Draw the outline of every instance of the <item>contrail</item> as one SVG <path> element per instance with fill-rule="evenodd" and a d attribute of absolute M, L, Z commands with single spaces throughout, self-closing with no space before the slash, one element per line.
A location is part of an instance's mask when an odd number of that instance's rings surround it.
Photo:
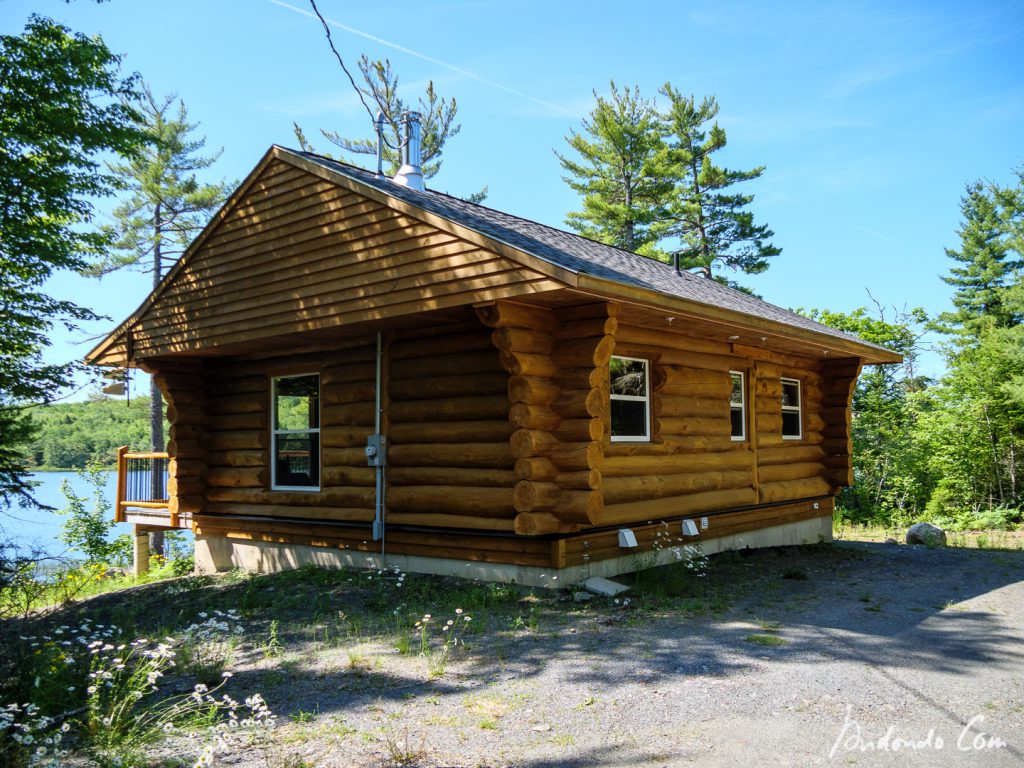
<path fill-rule="evenodd" d="M 362 37 L 384 46 L 388 47 L 444 68 L 499 90 L 557 111 L 572 117 L 578 117 L 575 113 L 559 105 L 539 99 L 492 80 L 483 77 L 462 68 L 354 28 L 325 17 L 326 22 L 337 28 Z M 272 3 L 310 18 L 317 19 L 313 13 L 303 8 L 297 7 L 281 0 L 268 0 Z"/>

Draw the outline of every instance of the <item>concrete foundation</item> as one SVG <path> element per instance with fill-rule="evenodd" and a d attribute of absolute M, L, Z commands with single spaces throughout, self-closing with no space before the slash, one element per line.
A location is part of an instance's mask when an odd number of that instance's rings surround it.
<path fill-rule="evenodd" d="M 238 568 L 263 573 L 292 569 L 311 564 L 326 568 L 397 568 L 406 573 L 423 573 L 499 582 L 512 582 L 527 586 L 554 588 L 567 588 L 594 576 L 611 577 L 643 568 L 672 563 L 686 554 L 671 548 L 660 551 L 631 554 L 562 569 L 480 562 L 397 554 L 374 554 L 361 551 L 232 539 L 226 537 L 196 534 L 195 560 L 197 573 L 220 572 Z M 748 548 L 758 548 L 810 544 L 832 540 L 832 517 L 823 517 L 732 535 L 713 538 L 699 542 L 704 554 Z"/>

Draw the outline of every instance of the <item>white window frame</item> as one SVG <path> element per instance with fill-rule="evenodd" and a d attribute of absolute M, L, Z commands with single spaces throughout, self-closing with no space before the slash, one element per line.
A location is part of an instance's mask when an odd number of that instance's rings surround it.
<path fill-rule="evenodd" d="M 320 482 L 315 486 L 290 486 L 277 484 L 277 439 L 279 435 L 301 435 L 320 434 L 320 427 L 297 430 L 289 430 L 277 429 L 275 425 L 277 382 L 283 379 L 298 378 L 310 376 L 316 376 L 318 389 L 317 406 L 317 422 L 319 426 L 321 417 L 320 410 L 320 372 L 315 371 L 310 372 L 290 374 L 272 377 L 270 392 L 270 430 L 271 434 L 270 449 L 271 479 L 271 490 L 278 491 L 319 492 L 321 488 Z M 318 464 L 318 479 L 322 473 L 321 459 L 322 455 L 322 447 L 318 438 L 318 446 L 316 460 Z"/>
<path fill-rule="evenodd" d="M 730 432 L 731 430 L 731 422 L 732 412 L 738 408 L 741 414 L 741 435 L 731 435 L 731 440 L 735 442 L 745 442 L 747 438 L 747 411 L 746 380 L 745 373 L 741 371 L 730 370 L 730 383 L 733 376 L 739 376 L 740 382 L 740 400 L 738 403 L 732 399 L 732 393 L 730 393 L 729 405 L 730 409 Z"/>
<path fill-rule="evenodd" d="M 795 384 L 797 388 L 798 405 L 794 406 L 781 404 L 781 413 L 796 413 L 798 420 L 798 433 L 795 435 L 788 435 L 784 433 L 784 424 L 780 429 L 782 439 L 787 440 L 802 440 L 802 405 L 803 401 L 802 394 L 802 385 L 800 379 L 786 378 L 784 377 L 780 380 L 782 385 L 789 384 Z"/>
<path fill-rule="evenodd" d="M 611 393 L 609 398 L 613 401 L 643 402 L 645 406 L 644 435 L 630 435 L 610 436 L 611 442 L 650 442 L 651 436 L 650 374 L 651 368 L 649 359 L 617 355 L 612 357 L 613 360 L 620 360 L 643 363 L 644 369 L 644 396 Z M 609 430 L 610 428 L 610 414 L 609 416 Z"/>

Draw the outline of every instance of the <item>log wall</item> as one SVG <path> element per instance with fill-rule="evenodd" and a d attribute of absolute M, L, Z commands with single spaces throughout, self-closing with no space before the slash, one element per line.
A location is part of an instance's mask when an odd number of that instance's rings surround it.
<path fill-rule="evenodd" d="M 440 329 L 410 330 L 392 335 L 388 346 L 387 431 L 389 447 L 387 523 L 397 525 L 419 525 L 512 532 L 514 515 L 514 461 L 509 439 L 514 429 L 509 421 L 508 377 L 491 342 L 490 331 L 474 320 Z"/>

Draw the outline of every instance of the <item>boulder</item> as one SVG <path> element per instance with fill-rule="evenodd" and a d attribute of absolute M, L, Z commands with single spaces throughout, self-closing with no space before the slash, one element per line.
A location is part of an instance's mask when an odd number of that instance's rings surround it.
<path fill-rule="evenodd" d="M 907 530 L 906 539 L 907 544 L 915 544 L 924 545 L 930 547 L 946 546 L 946 534 L 944 530 L 930 523 L 921 522 L 913 525 Z"/>
<path fill-rule="evenodd" d="M 891 537 L 887 537 L 884 542 L 886 544 L 894 545 L 898 545 L 899 542 L 895 538 Z"/>

